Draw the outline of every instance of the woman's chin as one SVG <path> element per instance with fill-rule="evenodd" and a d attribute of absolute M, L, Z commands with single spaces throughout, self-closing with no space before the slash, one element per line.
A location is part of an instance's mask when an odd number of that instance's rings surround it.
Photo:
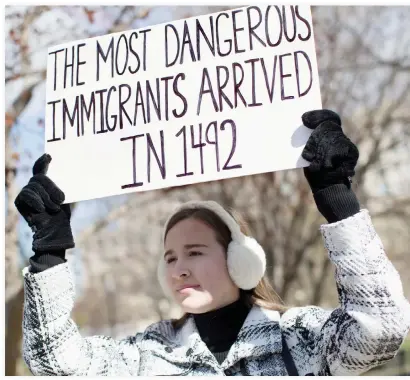
<path fill-rule="evenodd" d="M 185 313 L 196 314 L 204 313 L 209 311 L 213 308 L 211 300 L 199 299 L 199 297 L 191 297 L 189 296 L 179 302 L 181 307 Z"/>

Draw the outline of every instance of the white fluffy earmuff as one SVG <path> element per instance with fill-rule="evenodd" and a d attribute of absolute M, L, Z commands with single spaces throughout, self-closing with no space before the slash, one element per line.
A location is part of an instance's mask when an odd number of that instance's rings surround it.
<path fill-rule="evenodd" d="M 170 216 L 166 222 L 163 231 L 165 232 L 168 224 L 172 216 L 184 209 L 206 208 L 218 215 L 231 231 L 232 240 L 228 246 L 227 255 L 227 266 L 229 274 L 232 280 L 240 289 L 249 290 L 255 288 L 263 277 L 266 269 L 266 256 L 264 250 L 254 238 L 246 236 L 241 232 L 240 227 L 234 219 L 224 208 L 214 201 L 190 201 L 179 206 Z M 172 296 L 168 287 L 165 276 L 165 261 L 161 255 L 157 273 L 159 282 L 164 292 L 168 296 Z"/>

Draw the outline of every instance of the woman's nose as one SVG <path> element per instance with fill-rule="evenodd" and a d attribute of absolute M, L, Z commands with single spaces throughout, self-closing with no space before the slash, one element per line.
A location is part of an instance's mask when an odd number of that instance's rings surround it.
<path fill-rule="evenodd" d="M 190 276 L 190 272 L 188 268 L 182 263 L 177 263 L 175 266 L 172 274 L 175 279 L 185 278 Z"/>

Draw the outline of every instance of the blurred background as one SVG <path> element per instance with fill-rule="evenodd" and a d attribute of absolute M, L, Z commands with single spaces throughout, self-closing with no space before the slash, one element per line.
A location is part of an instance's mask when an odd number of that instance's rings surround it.
<path fill-rule="evenodd" d="M 240 212 L 249 224 L 254 235 L 265 248 L 268 260 L 268 274 L 276 290 L 288 305 L 314 304 L 332 308 L 338 305 L 333 266 L 328 259 L 319 232 L 319 225 L 326 222 L 317 210 L 302 170 L 298 169 L 82 202 L 73 205 L 72 225 L 77 247 L 68 253 L 68 258 L 76 277 L 77 296 L 73 317 L 84 335 L 105 334 L 118 338 L 129 335 L 162 318 L 178 316 L 179 312 L 162 294 L 156 279 L 156 265 L 161 249 L 161 227 L 170 210 L 179 203 L 193 199 L 213 199 Z M 410 7 L 322 7 L 312 7 L 313 19 L 323 106 L 337 111 L 342 117 L 346 133 L 359 148 L 360 156 L 354 187 L 362 206 L 368 208 L 388 254 L 401 275 L 406 296 L 410 296 L 410 169 Z M 30 375 L 21 357 L 23 286 L 21 272 L 31 254 L 32 232 L 14 208 L 14 198 L 30 177 L 33 163 L 44 151 L 45 78 L 48 47 L 69 41 L 116 32 L 237 7 L 233 6 L 160 7 L 8 6 L 5 10 L 5 247 L 6 375 Z M 397 357 L 386 365 L 368 372 L 373 375 L 397 375 L 410 374 L 410 340 L 407 339 Z"/>

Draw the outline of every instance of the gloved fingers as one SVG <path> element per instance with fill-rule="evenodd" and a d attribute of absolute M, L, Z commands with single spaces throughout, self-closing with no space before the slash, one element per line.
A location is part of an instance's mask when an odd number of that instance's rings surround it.
<path fill-rule="evenodd" d="M 323 121 L 319 126 L 314 129 L 311 135 L 312 136 L 319 142 L 324 141 L 322 140 L 329 141 L 334 140 L 340 137 L 340 136 L 344 136 L 341 126 L 336 123 L 332 121 L 326 120 L 328 121 Z"/>
<path fill-rule="evenodd" d="M 44 154 L 35 161 L 37 162 L 34 163 L 32 171 L 33 171 L 33 175 L 40 174 L 40 173 L 46 175 L 48 170 L 49 165 L 52 159 L 50 155 L 45 153 L 46 154 Z"/>
<path fill-rule="evenodd" d="M 67 217 L 70 221 L 71 215 L 71 209 L 70 204 L 65 204 L 61 205 L 62 212 L 63 211 L 66 215 Z"/>
<path fill-rule="evenodd" d="M 65 198 L 65 195 L 63 191 L 59 189 L 57 185 L 48 177 L 44 174 L 40 173 L 35 175 L 30 179 L 29 183 L 37 183 L 45 190 L 49 197 L 55 204 L 60 205 L 64 202 Z"/>
<path fill-rule="evenodd" d="M 20 192 L 16 198 L 14 203 L 16 207 L 22 216 L 26 219 L 29 214 L 36 213 L 40 213 L 45 211 L 45 207 L 43 201 L 39 195 L 31 186 L 27 185 Z"/>
<path fill-rule="evenodd" d="M 312 162 L 314 159 L 316 155 L 316 151 L 315 144 L 312 144 L 314 143 L 308 141 L 305 146 L 302 152 L 301 156 L 306 160 L 310 162 Z"/>
<path fill-rule="evenodd" d="M 344 134 L 342 138 L 333 142 L 330 149 L 328 150 L 325 158 L 324 167 L 327 168 L 337 168 L 345 165 L 348 167 L 354 168 L 356 165 L 359 157 L 359 153 L 358 149 Z"/>
<path fill-rule="evenodd" d="M 309 137 L 302 152 L 302 156 L 305 160 L 310 161 L 310 162 L 314 160 L 317 154 L 317 152 L 320 140 L 320 134 L 317 134 L 314 130 Z"/>
<path fill-rule="evenodd" d="M 317 160 L 313 160 L 308 167 L 305 168 L 307 171 L 311 173 L 318 172 L 320 171 L 322 167 L 321 162 Z"/>
<path fill-rule="evenodd" d="M 41 199 L 47 211 L 54 213 L 59 211 L 60 210 L 60 206 L 54 202 L 53 201 L 50 197 L 49 193 L 46 190 L 39 182 L 35 181 L 30 181 L 29 184 L 34 191 L 35 192 L 36 192 Z"/>
<path fill-rule="evenodd" d="M 348 148 L 346 147 L 340 147 L 336 150 L 333 150 L 329 152 L 328 153 L 325 157 L 323 161 L 323 167 L 327 169 L 336 169 L 341 167 L 348 158 Z"/>
<path fill-rule="evenodd" d="M 44 189 L 48 196 L 44 195 L 44 202 L 46 203 L 46 207 L 53 211 L 53 210 L 59 210 L 58 206 L 57 208 L 48 201 L 51 200 L 55 205 L 59 205 L 63 203 L 65 199 L 65 195 L 50 178 L 46 176 L 48 169 L 50 163 L 52 159 L 50 155 L 46 153 L 39 157 L 36 161 L 33 166 L 33 176 L 28 183 L 37 183 Z"/>
<path fill-rule="evenodd" d="M 340 127 L 336 123 L 325 121 L 311 133 L 306 144 L 302 153 L 302 157 L 308 161 L 312 161 L 317 158 L 319 152 L 322 151 L 323 155 L 331 146 L 330 142 L 344 135 Z"/>
<path fill-rule="evenodd" d="M 351 158 L 354 163 L 354 165 L 355 167 L 359 159 L 360 154 L 358 148 L 351 140 L 346 137 L 349 141 L 350 142 L 349 147 L 349 151 L 348 156 L 351 157 Z"/>
<path fill-rule="evenodd" d="M 353 177 L 355 174 L 355 170 L 358 160 L 358 156 L 354 156 L 352 155 L 343 161 L 341 165 L 344 171 L 346 177 Z"/>
<path fill-rule="evenodd" d="M 334 123 L 341 127 L 341 120 L 338 114 L 333 111 L 326 109 L 316 110 L 305 112 L 302 116 L 302 121 L 305 126 L 310 129 L 315 129 L 321 124 L 326 121 Z"/>

